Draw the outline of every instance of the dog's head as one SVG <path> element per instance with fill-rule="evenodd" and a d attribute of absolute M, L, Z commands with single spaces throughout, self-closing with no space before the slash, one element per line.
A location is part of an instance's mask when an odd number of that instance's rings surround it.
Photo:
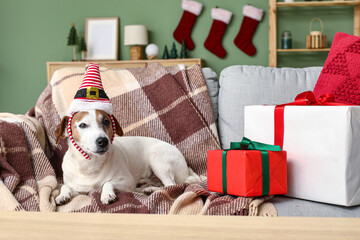
<path fill-rule="evenodd" d="M 82 150 L 89 154 L 94 155 L 102 156 L 106 154 L 109 149 L 113 135 L 113 128 L 111 119 L 108 114 L 101 110 L 91 110 L 78 112 L 73 116 L 71 123 L 71 129 L 72 135 L 75 141 L 79 146 Z M 55 132 L 56 140 L 57 144 L 61 138 L 68 138 L 67 129 L 69 118 L 67 115 L 62 120 L 60 125 Z M 115 124 L 115 131 L 117 135 L 122 136 L 123 132 L 117 120 L 113 117 Z"/>

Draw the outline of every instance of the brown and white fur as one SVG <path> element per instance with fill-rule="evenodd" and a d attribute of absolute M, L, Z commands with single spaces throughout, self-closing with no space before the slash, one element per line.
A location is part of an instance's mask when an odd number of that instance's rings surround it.
<path fill-rule="evenodd" d="M 91 159 L 85 159 L 83 155 L 76 149 L 70 141 L 68 142 L 69 148 L 64 156 L 62 165 L 64 185 L 61 188 L 60 195 L 55 200 L 58 205 L 66 204 L 73 197 L 81 193 L 87 193 L 93 190 L 102 188 L 101 201 L 104 205 L 116 201 L 116 192 L 130 192 L 135 190 L 138 183 L 148 179 L 153 172 L 162 182 L 166 186 L 187 182 L 191 183 L 200 182 L 199 176 L 188 167 L 184 157 L 178 149 L 172 145 L 154 138 L 144 137 L 115 137 L 111 145 L 111 141 L 113 134 L 111 120 L 108 114 L 100 110 L 91 110 L 76 113 L 72 119 L 71 128 L 73 137 L 77 144 L 89 155 Z M 58 142 L 60 137 L 66 138 L 68 134 L 66 130 L 69 117 L 64 117 L 59 127 L 55 133 Z M 116 134 L 122 136 L 123 132 L 118 122 L 115 118 Z M 146 190 L 152 192 L 158 188 L 151 187 Z"/>

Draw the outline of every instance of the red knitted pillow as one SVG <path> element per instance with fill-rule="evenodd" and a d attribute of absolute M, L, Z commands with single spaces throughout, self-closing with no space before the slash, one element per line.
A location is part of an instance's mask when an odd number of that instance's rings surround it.
<path fill-rule="evenodd" d="M 358 37 L 344 33 L 338 32 L 334 37 L 331 49 L 326 61 L 323 69 L 319 77 L 313 92 L 317 98 L 323 94 L 330 93 L 334 95 L 337 102 L 349 104 L 360 104 L 360 37 Z"/>

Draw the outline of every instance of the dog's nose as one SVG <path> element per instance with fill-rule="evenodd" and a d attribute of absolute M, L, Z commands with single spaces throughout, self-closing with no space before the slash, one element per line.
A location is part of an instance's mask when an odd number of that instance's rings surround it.
<path fill-rule="evenodd" d="M 107 146 L 109 142 L 107 138 L 105 137 L 99 137 L 96 141 L 96 143 L 99 147 L 103 148 Z"/>

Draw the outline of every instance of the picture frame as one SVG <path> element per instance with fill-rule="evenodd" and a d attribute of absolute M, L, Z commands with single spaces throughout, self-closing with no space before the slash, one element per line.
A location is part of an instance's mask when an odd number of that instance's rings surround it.
<path fill-rule="evenodd" d="M 104 18 L 86 18 L 85 40 L 87 45 L 87 60 L 118 60 L 119 33 L 119 17 L 106 17 Z"/>

